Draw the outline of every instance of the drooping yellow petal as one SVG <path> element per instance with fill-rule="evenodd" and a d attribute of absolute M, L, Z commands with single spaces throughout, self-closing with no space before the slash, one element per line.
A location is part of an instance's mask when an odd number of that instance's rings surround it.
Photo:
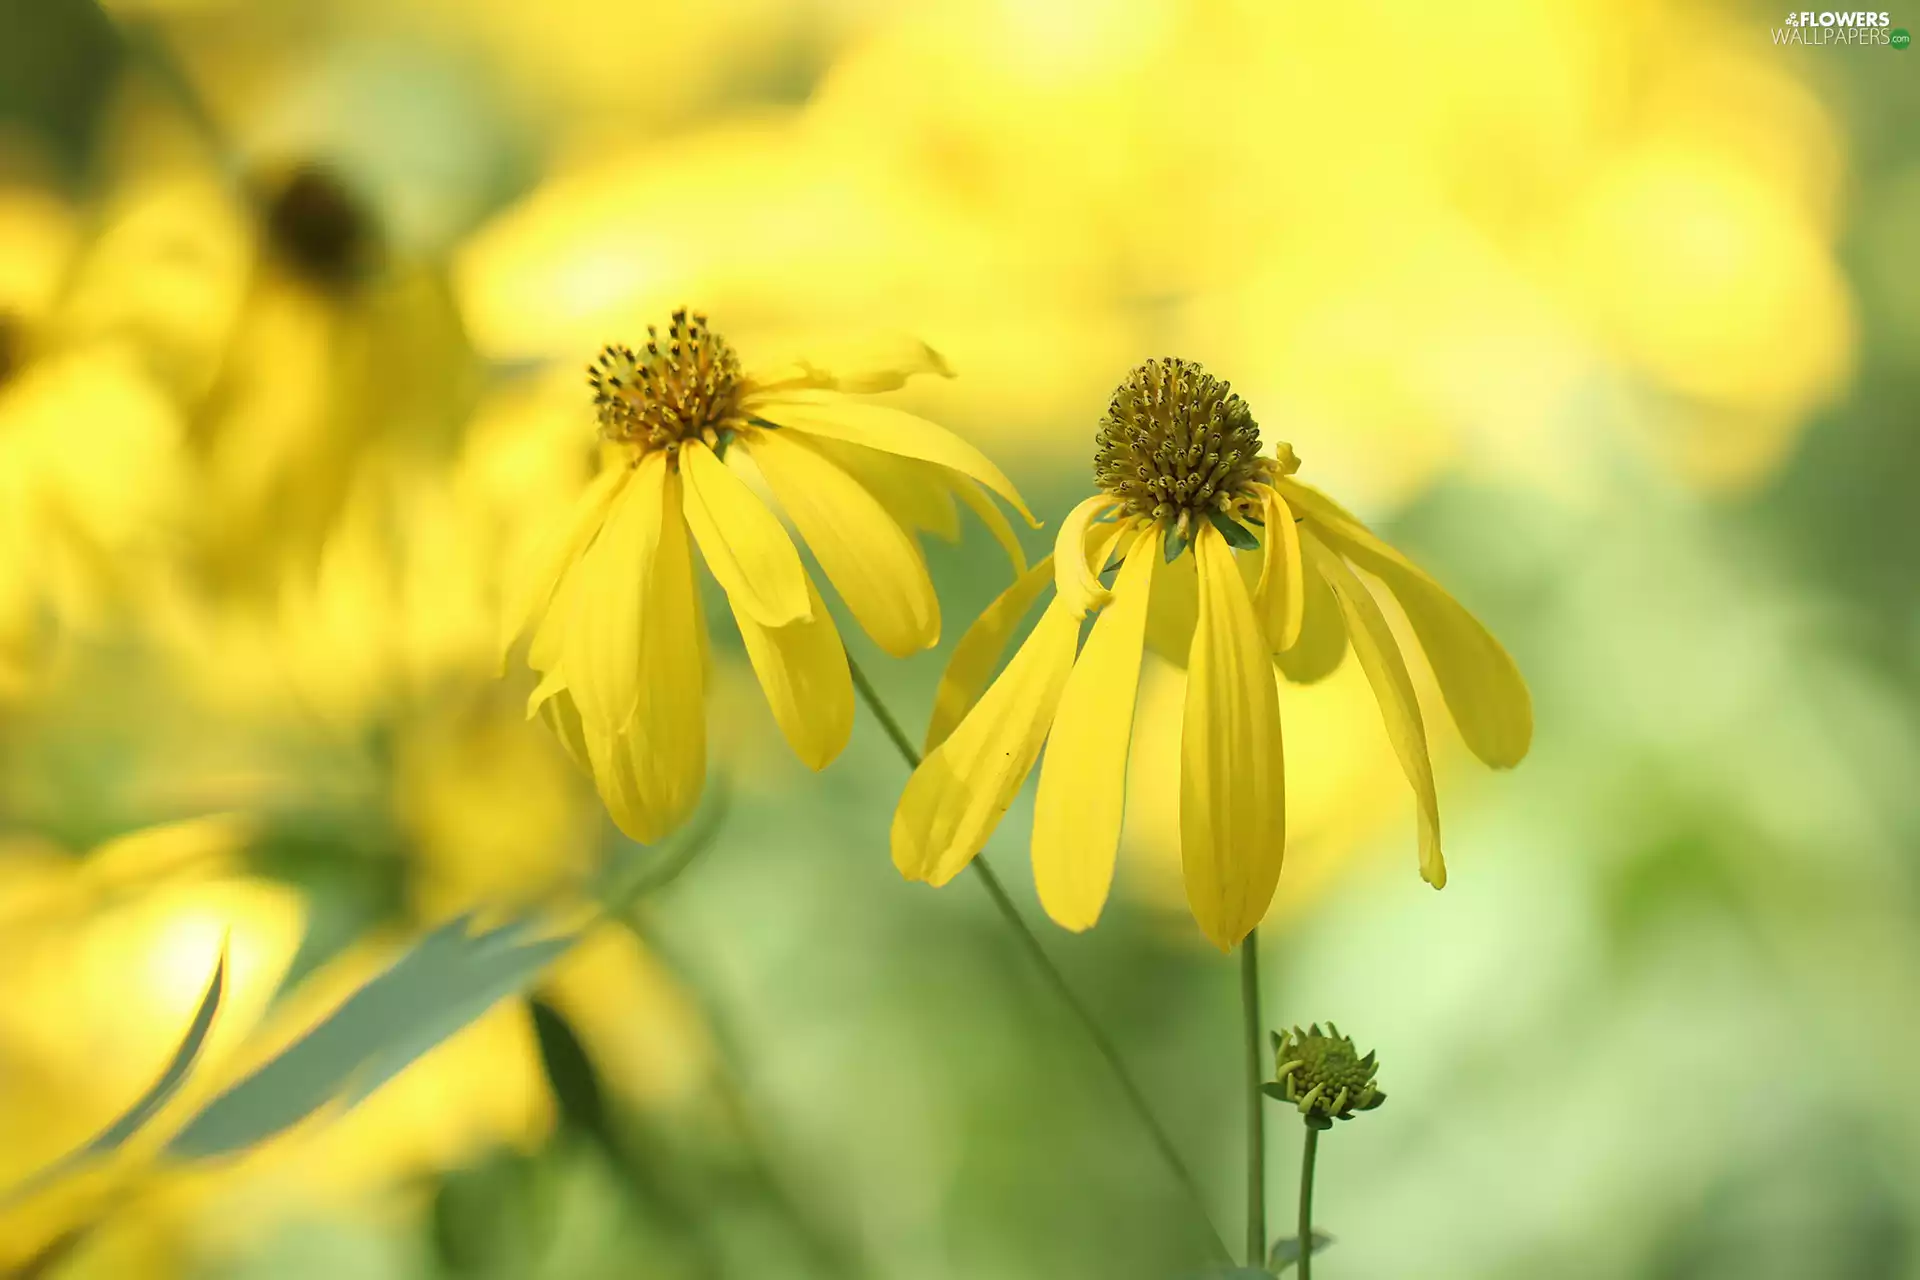
<path fill-rule="evenodd" d="M 526 706 L 526 715 L 529 720 L 540 714 L 547 701 L 567 691 L 563 667 L 557 664 L 545 672 L 528 699 Z"/>
<path fill-rule="evenodd" d="M 745 448 L 857 620 L 881 648 L 894 657 L 907 657 L 936 643 L 939 635 L 938 601 L 920 548 L 872 495 L 803 440 L 782 431 L 761 430 L 744 437 L 734 446 Z"/>
<path fill-rule="evenodd" d="M 971 712 L 923 761 L 908 780 L 892 822 L 891 845 L 895 865 L 907 879 L 946 884 L 976 855 L 1015 797 L 1038 755 L 1073 663 L 1080 621 L 1057 600 L 1050 605 L 1027 640 Z"/>
<path fill-rule="evenodd" d="M 498 649 L 502 664 L 515 639 L 547 609 L 564 574 L 577 562 L 601 528 L 608 510 L 633 473 L 626 465 L 608 465 L 580 494 L 564 520 L 546 533 L 530 559 L 529 566 L 507 598 L 502 614 Z"/>
<path fill-rule="evenodd" d="M 1325 495 L 1294 480 L 1283 481 L 1291 501 L 1306 512 L 1315 531 L 1330 548 L 1377 577 L 1400 603 L 1430 663 L 1449 710 L 1465 742 L 1478 758 L 1496 768 L 1516 765 L 1530 748 L 1533 725 L 1531 695 L 1511 656 L 1491 633 L 1430 576 Z"/>
<path fill-rule="evenodd" d="M 1181 816 L 1182 859 L 1189 902 L 1204 935 L 1223 951 L 1241 942 L 1265 914 L 1276 888 L 1285 849 L 1285 802 L 1281 725 L 1270 649 L 1228 544 L 1211 523 L 1202 523 L 1193 544 L 1198 577 L 1198 619 L 1190 652 L 1182 737 Z"/>
<path fill-rule="evenodd" d="M 560 742 L 566 753 L 578 768 L 591 771 L 590 755 L 578 711 L 570 694 L 562 687 L 538 704 L 540 715 Z"/>
<path fill-rule="evenodd" d="M 686 518 L 708 566 L 726 593 L 737 614 L 744 613 L 765 627 L 782 627 L 809 617 L 809 587 L 800 557 L 777 517 L 740 477 L 724 464 L 703 442 L 689 440 L 680 449 L 681 474 L 684 478 Z"/>
<path fill-rule="evenodd" d="M 864 447 L 819 437 L 810 437 L 808 442 L 826 458 L 850 474 L 878 500 L 904 529 L 929 532 L 948 542 L 958 541 L 961 529 L 952 487 L 946 482 L 946 469 Z"/>
<path fill-rule="evenodd" d="M 531 669 L 544 673 L 543 687 L 552 681 L 556 689 L 564 684 L 562 660 L 567 648 L 567 630 L 576 611 L 574 599 L 578 584 L 586 579 L 584 559 L 564 573 L 549 605 L 528 647 L 527 660 Z M 530 701 L 528 713 L 531 717 L 534 704 Z"/>
<path fill-rule="evenodd" d="M 1098 579 L 1098 568 L 1090 564 L 1086 550 L 1089 531 L 1095 518 L 1117 506 L 1117 500 L 1104 494 L 1089 498 L 1076 505 L 1062 523 L 1055 541 L 1054 556 L 1056 593 L 1059 601 L 1071 610 L 1076 618 L 1082 618 L 1090 611 L 1104 607 L 1111 598 L 1111 593 Z"/>
<path fill-rule="evenodd" d="M 859 394 L 877 393 L 898 389 L 913 375 L 930 373 L 949 378 L 955 375 L 945 359 L 927 343 L 909 335 L 891 334 L 864 339 L 837 350 L 818 351 L 782 367 L 754 373 L 748 384 L 761 394 L 808 389 L 820 389 Z"/>
<path fill-rule="evenodd" d="M 986 455 L 970 443 L 946 429 L 914 415 L 891 407 L 822 396 L 749 399 L 743 406 L 743 411 L 801 433 L 842 441 L 949 468 L 974 479 L 1009 502 L 1034 527 L 1040 527 L 1014 485 Z"/>
<path fill-rule="evenodd" d="M 1027 568 L 1025 553 L 1010 523 L 1000 509 L 972 479 L 945 468 L 928 468 L 939 472 L 947 480 L 951 493 L 959 497 L 982 522 L 1007 555 L 1015 575 L 1023 574 Z"/>
<path fill-rule="evenodd" d="M 641 633 L 648 589 L 665 521 L 664 491 L 669 478 L 666 455 L 655 453 L 643 458 L 577 570 L 578 581 L 568 583 L 569 611 L 562 655 L 569 682 L 589 737 L 618 735 L 632 717 L 638 696 Z"/>
<path fill-rule="evenodd" d="M 734 613 L 748 655 L 778 725 L 797 756 L 812 769 L 820 770 L 837 757 L 848 741 L 855 714 L 854 692 L 844 649 L 833 620 L 809 578 L 806 583 L 811 601 L 811 618 L 778 628 L 764 627 L 735 606 Z"/>
<path fill-rule="evenodd" d="M 1398 645 L 1376 600 L 1347 565 L 1321 542 L 1314 531 L 1303 534 L 1303 545 L 1316 573 L 1324 577 L 1339 602 L 1355 652 L 1368 679 L 1402 770 L 1414 789 L 1418 812 L 1419 858 L 1422 877 L 1437 888 L 1445 885 L 1446 875 L 1441 846 L 1436 790 L 1423 723 L 1413 684 Z"/>
<path fill-rule="evenodd" d="M 938 686 L 922 752 L 932 752 L 970 711 L 988 685 L 1009 638 L 1044 588 L 1054 580 L 1051 555 L 1036 563 L 999 595 L 979 616 L 957 643 Z"/>
<path fill-rule="evenodd" d="M 678 827 L 696 807 L 704 784 L 706 761 L 705 687 L 708 654 L 681 500 L 680 476 L 669 472 L 663 496 L 666 510 L 650 578 L 640 646 L 641 675 L 635 711 L 623 735 L 614 743 L 616 792 L 627 807 L 617 810 L 611 797 L 607 802 L 622 830 L 638 841 L 655 842 Z M 598 778 L 600 762 L 590 724 L 586 735 Z"/>
<path fill-rule="evenodd" d="M 1265 533 L 1261 573 L 1254 595 L 1273 650 L 1277 653 L 1294 647 L 1299 641 L 1305 609 L 1305 597 L 1298 530 L 1293 511 L 1276 490 L 1266 486 L 1260 495 L 1264 498 Z"/>
<path fill-rule="evenodd" d="M 1049 917 L 1070 930 L 1082 931 L 1097 923 L 1110 889 L 1123 817 L 1127 760 L 1154 571 L 1163 554 L 1151 538 L 1137 539 L 1117 575 L 1111 604 L 1100 614 L 1066 682 L 1041 765 L 1032 835 L 1032 865 L 1040 900 Z"/>
<path fill-rule="evenodd" d="M 1164 565 L 1157 575 L 1147 626 L 1147 643 L 1158 655 L 1176 667 L 1185 668 L 1198 618 L 1198 592 L 1194 555 L 1183 553 L 1171 562 Z M 1150 533 L 1156 540 L 1163 534 L 1156 525 Z"/>
<path fill-rule="evenodd" d="M 1347 648 L 1346 626 L 1338 603 L 1323 577 L 1306 565 L 1303 556 L 1302 621 L 1300 633 L 1294 646 L 1275 655 L 1275 661 L 1290 682 L 1303 685 L 1315 683 L 1329 675 L 1339 667 Z"/>

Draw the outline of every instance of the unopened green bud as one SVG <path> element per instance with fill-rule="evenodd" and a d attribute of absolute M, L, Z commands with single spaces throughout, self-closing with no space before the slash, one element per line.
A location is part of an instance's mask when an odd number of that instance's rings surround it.
<path fill-rule="evenodd" d="M 1262 1087 L 1267 1096 L 1296 1105 L 1306 1122 L 1316 1128 L 1330 1128 L 1333 1120 L 1351 1119 L 1355 1113 L 1378 1107 L 1386 1098 L 1375 1082 L 1378 1066 L 1374 1052 L 1359 1056 L 1351 1040 L 1330 1023 L 1324 1033 L 1316 1023 L 1304 1031 L 1296 1027 L 1289 1031 L 1274 1033 L 1275 1081 Z"/>

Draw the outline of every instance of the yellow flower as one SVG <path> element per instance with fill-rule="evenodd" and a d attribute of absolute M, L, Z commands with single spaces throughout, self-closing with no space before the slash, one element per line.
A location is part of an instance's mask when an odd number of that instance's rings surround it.
<path fill-rule="evenodd" d="M 700 795 L 707 761 L 703 699 L 708 649 L 687 534 L 727 596 L 751 662 L 786 739 L 805 764 L 821 769 L 844 748 L 853 718 L 853 689 L 840 637 L 781 520 L 734 469 L 738 458 L 749 458 L 861 627 L 889 654 L 905 657 L 939 640 L 939 606 L 915 532 L 957 533 L 956 497 L 980 516 L 1022 572 L 1026 565 L 1009 523 L 978 485 L 999 494 L 1033 521 L 1011 481 L 978 450 L 938 426 L 893 408 L 852 402 L 843 395 L 896 389 L 915 373 L 951 374 L 937 353 L 917 342 L 869 365 L 827 368 L 807 361 L 760 374 L 744 374 L 734 350 L 699 315 L 682 311 L 640 351 L 609 346 L 589 372 L 604 442 L 603 469 L 551 536 L 517 599 L 508 602 L 506 643 L 531 628 L 530 664 L 544 676 L 529 702 L 591 773 L 620 829 L 639 841 L 654 842 L 686 818 Z"/>
<path fill-rule="evenodd" d="M 1206 937 L 1224 950 L 1238 943 L 1263 917 L 1276 887 L 1284 850 L 1285 807 L 1281 726 L 1273 662 L 1302 683 L 1332 671 L 1350 642 L 1373 688 L 1391 739 L 1418 801 L 1421 874 L 1437 887 L 1444 883 L 1435 789 L 1423 722 L 1404 658 L 1378 602 L 1354 570 L 1371 574 L 1401 603 L 1468 746 L 1489 765 L 1511 767 L 1527 752 L 1532 728 L 1531 699 L 1512 660 L 1494 638 L 1441 587 L 1332 500 L 1292 477 L 1299 464 L 1288 444 L 1263 457 L 1258 428 L 1243 400 L 1192 362 L 1155 359 L 1135 369 L 1116 391 L 1100 430 L 1095 470 L 1101 493 L 1079 504 L 1062 524 L 1051 557 L 1020 577 L 959 641 L 937 697 L 926 757 L 907 784 L 892 826 L 893 860 L 907 878 L 944 884 L 977 854 L 1049 742 L 1040 774 L 1032 840 L 1033 868 L 1041 902 L 1053 920 L 1074 931 L 1094 925 L 1109 892 L 1122 819 L 1126 760 L 1145 645 L 1183 654 L 1188 672 L 1181 758 L 1180 842 L 1189 904 Z M 1056 596 L 1001 675 L 980 694 L 1013 628 L 1050 580 Z M 1083 648 L 1078 644 L 1083 618 L 1099 613 Z"/>

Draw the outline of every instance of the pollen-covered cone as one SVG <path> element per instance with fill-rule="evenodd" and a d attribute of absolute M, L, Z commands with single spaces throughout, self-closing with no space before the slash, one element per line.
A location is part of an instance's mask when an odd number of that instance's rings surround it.
<path fill-rule="evenodd" d="M 979 852 L 1046 747 L 1035 805 L 1031 858 L 1042 904 L 1054 920 L 1076 931 L 1095 924 L 1108 896 L 1121 829 L 1128 756 L 1143 649 L 1149 644 L 1176 650 L 1188 669 L 1180 753 L 1180 842 L 1188 901 L 1205 937 L 1225 950 L 1258 925 L 1275 892 L 1285 847 L 1285 783 L 1275 661 L 1294 680 L 1314 680 L 1333 670 L 1351 639 L 1419 804 L 1421 871 L 1436 886 L 1444 883 L 1433 780 L 1420 713 L 1401 650 L 1356 566 L 1383 582 L 1405 609 L 1467 743 L 1489 764 L 1511 766 L 1524 755 L 1531 737 L 1531 701 L 1511 659 L 1486 630 L 1426 575 L 1331 501 L 1290 477 L 1298 462 L 1284 444 L 1275 458 L 1258 454 L 1258 427 L 1229 387 L 1186 361 L 1153 361 L 1135 370 L 1117 391 L 1101 430 L 1096 471 L 1105 492 L 1080 504 L 1062 524 L 1053 556 L 1003 594 L 959 642 L 937 696 L 926 757 L 906 786 L 891 829 L 894 861 L 908 878 L 944 884 Z M 987 682 L 1015 627 L 1051 578 L 1056 596 L 1003 673 Z M 1087 614 L 1097 614 L 1084 646 L 1078 636 Z"/>
<path fill-rule="evenodd" d="M 505 642 L 530 629 L 529 663 L 543 676 L 530 701 L 594 779 L 620 829 L 643 843 L 658 840 L 689 816 L 705 779 L 708 639 L 695 577 L 694 548 L 723 590 L 776 722 L 801 761 L 821 769 L 846 745 L 853 716 L 853 688 L 840 636 L 780 514 L 784 515 L 857 622 L 884 651 L 902 658 L 932 646 L 939 639 L 940 609 L 916 533 L 957 534 L 957 500 L 980 516 L 1021 571 L 1025 566 L 1009 523 L 983 488 L 1003 498 L 1031 520 L 1015 488 L 991 461 L 956 435 L 900 410 L 850 397 L 895 389 L 914 373 L 949 373 L 940 357 L 922 342 L 894 342 L 871 361 L 827 364 L 803 360 L 758 374 L 743 373 L 733 349 L 697 316 L 680 310 L 663 336 L 651 328 L 645 348 L 608 347 L 590 373 L 604 444 L 601 470 L 539 549 L 507 609 Z M 748 481 L 755 472 L 773 505 Z"/>

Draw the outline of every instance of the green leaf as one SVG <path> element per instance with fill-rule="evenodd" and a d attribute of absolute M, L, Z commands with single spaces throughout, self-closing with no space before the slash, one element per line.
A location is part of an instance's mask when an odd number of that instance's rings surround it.
<path fill-rule="evenodd" d="M 122 1114 L 85 1145 L 49 1165 L 0 1198 L 0 1207 L 38 1190 L 82 1164 L 115 1151 L 144 1127 L 182 1087 L 207 1038 L 225 994 L 227 946 L 223 940 L 214 971 L 184 1035 L 154 1084 Z"/>
<path fill-rule="evenodd" d="M 1187 541 L 1174 524 L 1168 524 L 1165 530 L 1163 547 L 1165 563 L 1173 563 L 1186 548 Z"/>
<path fill-rule="evenodd" d="M 561 1124 L 605 1142 L 610 1134 L 606 1103 L 597 1073 L 577 1033 L 561 1012 L 538 997 L 529 1002 L 544 1071 L 557 1103 Z"/>
<path fill-rule="evenodd" d="M 1276 1240 L 1269 1256 L 1268 1269 L 1274 1275 L 1279 1275 L 1297 1264 L 1300 1255 L 1298 1235 L 1289 1235 Z M 1310 1231 L 1311 1252 L 1317 1256 L 1333 1243 L 1333 1237 L 1317 1228 Z"/>
<path fill-rule="evenodd" d="M 332 1103 L 352 1106 L 505 997 L 515 994 L 576 941 L 576 935 L 533 936 L 530 921 L 516 921 L 486 932 L 470 933 L 472 917 L 463 915 L 427 935 L 392 966 L 362 987 L 321 1023 L 259 1069 L 212 1100 L 168 1144 L 165 1154 L 185 1160 L 234 1153 L 278 1134 Z"/>
<path fill-rule="evenodd" d="M 1271 1280 L 1270 1272 L 1260 1269 L 1237 1266 L 1222 1266 L 1200 1272 L 1187 1274 L 1181 1280 Z"/>
<path fill-rule="evenodd" d="M 1222 513 L 1217 511 L 1208 511 L 1209 520 L 1231 546 L 1240 550 L 1257 550 L 1261 545 L 1257 537 L 1243 525 Z"/>

